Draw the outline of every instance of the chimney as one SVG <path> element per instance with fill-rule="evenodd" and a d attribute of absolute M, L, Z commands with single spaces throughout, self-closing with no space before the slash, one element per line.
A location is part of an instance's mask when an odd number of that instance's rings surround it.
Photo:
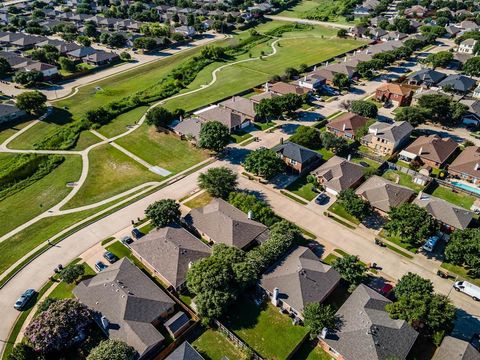
<path fill-rule="evenodd" d="M 423 147 L 420 147 L 418 154 L 418 155 L 422 155 L 423 151 Z"/>
<path fill-rule="evenodd" d="M 378 134 L 378 128 L 374 128 L 373 131 L 374 129 L 374 135 L 377 136 Z"/>
<path fill-rule="evenodd" d="M 344 122 L 343 127 L 343 131 L 347 130 L 346 129 L 346 125 Z"/>
<path fill-rule="evenodd" d="M 328 328 L 324 327 L 321 332 L 320 334 L 320 338 L 322 339 L 326 339 L 327 334 L 328 332 Z"/>
<path fill-rule="evenodd" d="M 280 139 L 280 144 L 283 144 L 284 142 L 284 140 L 282 136 Z"/>
<path fill-rule="evenodd" d="M 252 220 L 253 218 L 253 211 L 251 210 L 249 210 L 247 214 L 248 219 Z"/>
<path fill-rule="evenodd" d="M 109 327 L 109 323 L 108 319 L 104 316 L 102 316 L 100 320 L 101 320 L 101 324 L 104 329 L 107 330 Z"/>
<path fill-rule="evenodd" d="M 480 170 L 480 163 L 476 163 L 474 169 L 476 171 Z"/>
<path fill-rule="evenodd" d="M 351 154 L 349 154 L 347 158 L 347 161 L 350 161 L 351 159 Z"/>
<path fill-rule="evenodd" d="M 180 122 L 184 121 L 183 120 L 183 116 L 181 114 L 179 118 Z"/>
<path fill-rule="evenodd" d="M 268 92 L 269 90 L 269 84 L 267 81 L 265 84 L 265 91 Z"/>
<path fill-rule="evenodd" d="M 273 291 L 273 293 L 272 297 L 271 302 L 274 306 L 278 306 L 278 300 L 279 292 L 279 288 L 277 287 L 275 287 Z"/>
<path fill-rule="evenodd" d="M 232 98 L 232 102 L 235 102 L 236 98 L 234 95 Z"/>
<path fill-rule="evenodd" d="M 315 72 L 317 70 L 317 66 L 315 64 L 314 69 Z"/>

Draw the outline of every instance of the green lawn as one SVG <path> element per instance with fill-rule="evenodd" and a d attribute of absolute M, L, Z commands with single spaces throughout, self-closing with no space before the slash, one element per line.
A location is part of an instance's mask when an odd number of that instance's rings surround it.
<path fill-rule="evenodd" d="M 236 334 L 263 357 L 269 359 L 286 359 L 289 355 L 307 334 L 307 330 L 301 326 L 293 326 L 290 318 L 286 315 L 280 314 L 278 309 L 269 303 L 258 306 L 250 300 L 242 297 L 237 303 L 233 305 L 223 321 L 224 325 Z"/>
<path fill-rule="evenodd" d="M 480 279 L 475 279 L 468 276 L 468 270 L 464 267 L 451 264 L 445 262 L 443 263 L 442 263 L 441 267 L 445 269 L 451 273 L 458 275 L 459 277 L 464 279 L 478 286 L 480 286 Z"/>
<path fill-rule="evenodd" d="M 252 136 L 250 133 L 242 132 L 236 132 L 231 134 L 232 142 L 236 143 L 240 143 L 250 138 L 252 138 Z"/>
<path fill-rule="evenodd" d="M 312 200 L 319 194 L 315 192 L 313 190 L 313 184 L 307 182 L 307 176 L 302 176 L 297 179 L 286 188 L 286 189 L 310 202 Z"/>
<path fill-rule="evenodd" d="M 206 192 L 204 192 L 196 196 L 184 204 L 186 206 L 193 209 L 193 208 L 197 208 L 202 207 L 208 204 L 212 199 L 212 197 Z"/>
<path fill-rule="evenodd" d="M 232 360 L 243 359 L 245 358 L 241 350 L 234 345 L 225 335 L 216 330 L 208 329 L 192 343 L 193 347 L 206 359 L 213 360 L 221 360 L 225 357 Z"/>
<path fill-rule="evenodd" d="M 117 241 L 112 244 L 106 247 L 106 249 L 115 255 L 120 259 L 124 257 L 131 257 L 131 251 L 119 241 Z"/>
<path fill-rule="evenodd" d="M 472 196 L 460 192 L 454 193 L 450 188 L 439 186 L 430 194 L 436 197 L 443 199 L 458 206 L 462 207 L 466 209 L 470 209 L 476 199 Z"/>
<path fill-rule="evenodd" d="M 153 165 L 157 165 L 170 171 L 173 173 L 177 173 L 195 165 L 208 158 L 208 153 L 192 146 L 189 142 L 183 141 L 172 135 L 156 131 L 155 127 L 151 127 L 143 125 L 127 136 L 123 137 L 116 141 L 120 145 L 134 154 Z"/>
<path fill-rule="evenodd" d="M 88 264 L 84 263 L 83 264 L 85 268 L 85 272 L 83 276 L 75 283 L 69 284 L 63 281 L 60 282 L 49 295 L 48 298 L 60 299 L 73 298 L 74 296 L 72 292 L 73 290 L 80 281 L 87 279 L 95 275 L 96 273 Z"/>
<path fill-rule="evenodd" d="M 315 150 L 322 155 L 323 160 L 327 161 L 335 155 L 332 151 L 326 149 L 326 148 L 322 148 L 318 150 Z"/>
<path fill-rule="evenodd" d="M 382 230 L 379 235 L 389 241 L 411 252 L 416 253 L 418 250 L 419 246 L 408 244 L 410 243 L 403 242 L 401 238 L 399 236 L 395 235 L 389 235 L 386 231 Z"/>
<path fill-rule="evenodd" d="M 418 193 L 418 192 L 423 190 L 424 186 L 418 185 L 413 182 L 411 176 L 402 172 L 393 170 L 387 170 L 383 175 L 384 178 L 393 182 L 395 183 L 398 176 L 399 180 L 398 184 L 409 188 L 413 190 Z"/>
<path fill-rule="evenodd" d="M 46 176 L 20 191 L 0 201 L 0 235 L 5 234 L 55 205 L 73 189 L 66 186 L 67 182 L 79 180 L 82 165 L 80 156 L 66 156 L 65 161 L 59 166 Z"/>
<path fill-rule="evenodd" d="M 325 257 L 322 261 L 323 262 L 329 265 L 332 265 L 333 262 L 339 258 L 339 257 L 332 253 L 331 253 Z"/>
<path fill-rule="evenodd" d="M 12 136 L 23 128 L 27 126 L 31 123 L 31 121 L 25 120 L 17 120 L 19 121 L 14 121 L 3 124 L 0 127 L 0 144 Z"/>
<path fill-rule="evenodd" d="M 255 121 L 254 126 L 260 130 L 265 131 L 275 126 L 276 124 L 275 122 L 271 121 L 263 123 L 261 122 L 256 122 Z"/>
<path fill-rule="evenodd" d="M 113 120 L 109 123 L 99 128 L 98 132 L 105 136 L 109 138 L 116 136 L 123 133 L 128 130 L 128 125 L 133 125 L 140 120 L 148 108 L 147 106 L 141 106 L 134 109 L 119 116 Z"/>
<path fill-rule="evenodd" d="M 293 358 L 297 360 L 330 360 L 333 358 L 326 353 L 323 349 L 318 346 L 315 342 L 306 340 L 296 352 Z"/>
<path fill-rule="evenodd" d="M 278 14 L 280 16 L 296 18 L 306 18 L 308 13 L 309 14 L 313 13 L 317 8 L 320 9 L 320 14 L 330 15 L 327 21 L 343 24 L 355 24 L 355 22 L 350 22 L 346 21 L 345 17 L 340 15 L 333 15 L 341 12 L 342 6 L 342 2 L 337 0 L 302 0 L 294 6 L 289 9 L 283 11 Z M 340 4 L 337 6 L 336 4 Z"/>
<path fill-rule="evenodd" d="M 331 212 L 355 224 L 360 224 L 360 220 L 359 220 L 355 217 L 349 214 L 342 205 L 337 202 L 335 202 L 327 209 Z"/>
<path fill-rule="evenodd" d="M 359 164 L 361 162 L 367 163 L 368 164 L 370 168 L 377 169 L 379 168 L 381 164 L 375 161 L 365 157 L 358 157 L 356 156 L 351 158 L 351 162 Z"/>
<path fill-rule="evenodd" d="M 141 184 L 151 181 L 159 181 L 163 178 L 150 171 L 117 149 L 108 144 L 104 144 L 92 150 L 89 154 L 90 163 L 89 172 L 87 179 L 77 194 L 66 204 L 65 208 L 73 208 L 98 202 L 125 191 Z"/>

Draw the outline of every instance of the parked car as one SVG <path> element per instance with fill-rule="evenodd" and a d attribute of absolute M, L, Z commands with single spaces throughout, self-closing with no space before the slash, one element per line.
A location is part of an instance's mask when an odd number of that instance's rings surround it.
<path fill-rule="evenodd" d="M 54 270 L 55 273 L 59 273 L 64 269 L 62 264 L 59 264 Z"/>
<path fill-rule="evenodd" d="M 320 205 L 327 203 L 329 200 L 329 196 L 324 192 L 322 192 L 316 197 L 315 202 Z"/>
<path fill-rule="evenodd" d="M 27 289 L 17 300 L 14 305 L 14 308 L 18 310 L 23 310 L 25 307 L 36 293 L 37 292 L 33 289 Z"/>
<path fill-rule="evenodd" d="M 125 245 L 126 247 L 130 248 L 129 244 L 133 243 L 133 239 L 129 236 L 125 236 L 121 239 L 121 243 Z"/>
<path fill-rule="evenodd" d="M 431 236 L 422 247 L 425 251 L 432 252 L 435 247 L 438 243 L 440 239 L 440 236 L 434 235 L 435 236 Z"/>
<path fill-rule="evenodd" d="M 116 262 L 118 259 L 119 258 L 109 251 L 106 251 L 103 255 L 103 256 L 108 262 L 112 264 Z"/>
<path fill-rule="evenodd" d="M 108 266 L 101 261 L 97 261 L 95 264 L 95 268 L 96 268 L 98 272 L 100 272 L 108 268 Z"/>
<path fill-rule="evenodd" d="M 141 238 L 144 234 L 137 229 L 138 228 L 133 228 L 131 232 L 133 238 L 137 239 Z"/>
<path fill-rule="evenodd" d="M 453 284 L 455 290 L 459 292 L 462 292 L 470 296 L 476 301 L 480 301 L 480 287 L 477 286 L 466 281 L 458 281 Z"/>

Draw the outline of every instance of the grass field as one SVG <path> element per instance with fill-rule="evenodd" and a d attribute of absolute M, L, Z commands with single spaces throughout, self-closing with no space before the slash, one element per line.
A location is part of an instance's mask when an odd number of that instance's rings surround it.
<path fill-rule="evenodd" d="M 192 146 L 189 142 L 183 141 L 172 135 L 157 132 L 155 128 L 143 125 L 127 136 L 123 137 L 116 141 L 120 145 L 134 154 L 153 165 L 162 167 L 174 173 L 184 170 L 208 158 L 208 153 Z"/>
<path fill-rule="evenodd" d="M 413 245 L 410 244 L 403 241 L 402 240 L 399 236 L 393 235 L 389 235 L 386 231 L 382 230 L 379 235 L 384 238 L 393 243 L 411 252 L 416 253 L 418 250 L 419 246 Z"/>
<path fill-rule="evenodd" d="M 315 342 L 306 340 L 300 347 L 295 354 L 293 358 L 299 360 L 330 360 L 333 358 L 326 353 L 323 349 L 318 346 Z"/>
<path fill-rule="evenodd" d="M 8 122 L 8 124 L 2 124 L 2 126 L 0 126 L 0 144 L 12 136 L 23 128 L 27 126 L 32 122 L 30 121 L 26 121 L 18 120 L 20 121 L 16 121 Z"/>
<path fill-rule="evenodd" d="M 208 329 L 192 343 L 193 347 L 206 359 L 213 360 L 221 360 L 225 358 L 232 359 L 243 359 L 245 358 L 240 349 L 236 347 L 229 341 L 227 337 L 218 331 L 212 329 Z"/>
<path fill-rule="evenodd" d="M 105 136 L 109 138 L 116 136 L 123 133 L 128 130 L 127 125 L 133 125 L 139 121 L 146 111 L 148 107 L 146 106 L 141 106 L 119 116 L 109 123 L 99 128 L 98 132 Z"/>
<path fill-rule="evenodd" d="M 342 205 L 337 202 L 334 203 L 327 209 L 331 212 L 353 223 L 358 225 L 360 222 L 357 218 L 349 214 Z"/>
<path fill-rule="evenodd" d="M 263 357 L 269 359 L 286 359 L 289 355 L 302 340 L 307 333 L 306 327 L 292 325 L 291 319 L 286 315 L 279 313 L 278 309 L 269 303 L 262 306 L 258 306 L 250 300 L 242 297 L 237 303 L 233 305 L 224 320 L 224 325 L 236 334 Z"/>
<path fill-rule="evenodd" d="M 142 165 L 138 163 L 120 151 L 108 144 L 104 144 L 92 150 L 89 154 L 90 163 L 89 172 L 87 179 L 79 191 L 64 207 L 68 209 L 90 204 L 109 198 L 141 184 L 151 181 L 160 181 L 162 177 L 151 172 Z"/>
<path fill-rule="evenodd" d="M 312 183 L 308 183 L 307 180 L 306 176 L 302 176 L 289 185 L 286 189 L 303 198 L 310 202 L 312 200 L 319 194 L 315 192 L 313 190 L 313 185 Z"/>
<path fill-rule="evenodd" d="M 458 192 L 454 193 L 451 189 L 442 186 L 438 186 L 432 193 L 433 196 L 440 198 L 456 205 L 462 207 L 466 209 L 470 209 L 476 199 L 472 196 Z"/>
<path fill-rule="evenodd" d="M 398 184 L 409 188 L 413 190 L 418 193 L 419 191 L 423 190 L 424 186 L 418 185 L 414 183 L 412 178 L 410 175 L 403 173 L 399 171 L 391 170 L 387 170 L 383 175 L 384 178 L 393 182 L 396 183 L 396 179 L 398 178 L 399 180 Z"/>
<path fill-rule="evenodd" d="M 197 208 L 202 207 L 208 204 L 212 199 L 212 197 L 206 192 L 204 192 L 196 196 L 184 204 L 186 206 L 193 209 L 193 208 Z"/>
<path fill-rule="evenodd" d="M 49 295 L 48 298 L 61 299 L 72 298 L 74 297 L 73 293 L 73 289 L 76 287 L 76 283 L 69 284 L 63 281 L 61 281 L 54 289 Z M 88 264 L 84 263 L 83 264 L 85 268 L 85 272 L 82 276 L 77 282 L 87 279 L 95 275 L 96 273 Z"/>
<path fill-rule="evenodd" d="M 335 12 L 336 3 L 342 3 L 337 0 L 302 0 L 297 4 L 289 9 L 283 11 L 278 14 L 279 16 L 297 18 L 305 18 L 307 14 L 313 12 L 317 8 L 321 9 L 321 14 L 330 14 Z M 328 19 L 329 22 L 344 24 L 355 24 L 355 21 L 350 22 L 346 21 L 345 17 L 341 15 L 331 15 Z M 323 10 L 331 7 L 332 11 L 323 11 Z"/>
<path fill-rule="evenodd" d="M 62 164 L 46 176 L 20 191 L 8 197 L 0 202 L 0 235 L 5 234 L 55 205 L 73 189 L 66 186 L 67 182 L 79 180 L 81 170 L 81 160 L 80 156 L 67 156 Z"/>

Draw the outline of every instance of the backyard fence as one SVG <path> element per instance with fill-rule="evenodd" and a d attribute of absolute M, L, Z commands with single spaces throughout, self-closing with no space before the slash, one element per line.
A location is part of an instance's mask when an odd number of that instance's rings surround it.
<path fill-rule="evenodd" d="M 367 153 L 362 152 L 360 151 L 356 151 L 356 154 L 359 156 L 364 157 L 371 160 L 375 161 L 381 164 L 383 164 L 385 161 L 385 159 L 381 157 Z"/>
<path fill-rule="evenodd" d="M 420 176 L 426 176 L 419 173 L 414 170 L 400 166 L 394 163 L 388 162 L 387 161 L 388 169 L 393 170 L 399 171 L 403 173 L 407 174 L 413 177 Z M 431 177 L 427 176 L 429 179 L 430 182 L 432 179 Z"/>
<path fill-rule="evenodd" d="M 226 335 L 229 340 L 236 346 L 242 350 L 247 352 L 251 354 L 250 359 L 257 360 L 265 360 L 259 355 L 250 347 L 237 336 L 221 323 L 218 320 L 214 319 L 214 323 L 217 327 L 219 331 Z"/>

